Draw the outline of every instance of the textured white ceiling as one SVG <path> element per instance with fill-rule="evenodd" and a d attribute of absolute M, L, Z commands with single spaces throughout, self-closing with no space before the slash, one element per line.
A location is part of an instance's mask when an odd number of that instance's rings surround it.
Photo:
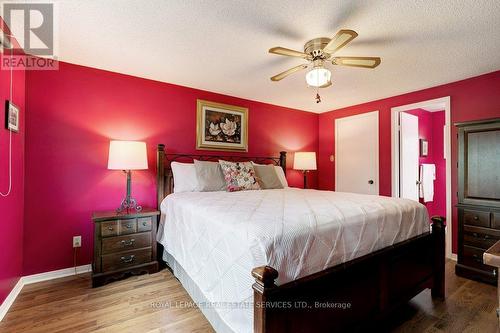
<path fill-rule="evenodd" d="M 95 0 L 75 1 L 59 1 L 59 57 L 63 61 L 241 97 L 314 112 L 321 112 L 429 87 L 470 77 L 500 69 L 500 0 L 371 0 L 365 1 L 325 0 L 321 1 L 287 0 L 214 0 L 210 1 L 168 0 L 133 1 L 129 0 Z M 333 86 L 320 91 L 323 103 L 315 104 L 315 90 L 306 86 L 304 73 L 297 73 L 277 83 L 269 81 L 270 76 L 301 63 L 301 59 L 268 54 L 269 47 L 278 46 L 301 50 L 307 40 L 322 36 L 331 37 L 341 28 L 353 29 L 360 35 L 337 55 L 382 56 L 382 64 L 374 70 L 335 66 L 332 73 Z"/>

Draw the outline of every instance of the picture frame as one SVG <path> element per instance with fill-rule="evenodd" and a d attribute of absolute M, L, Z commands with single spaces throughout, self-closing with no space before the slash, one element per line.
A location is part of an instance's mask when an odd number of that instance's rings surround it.
<path fill-rule="evenodd" d="M 5 106 L 5 128 L 13 132 L 19 132 L 19 122 L 20 112 L 19 107 L 12 103 L 11 101 L 7 100 Z"/>
<path fill-rule="evenodd" d="M 423 157 L 427 157 L 428 155 L 428 140 L 422 139 L 420 139 L 420 156 Z"/>
<path fill-rule="evenodd" d="M 196 149 L 201 150 L 246 151 L 248 151 L 248 108 L 197 99 L 197 130 Z"/>

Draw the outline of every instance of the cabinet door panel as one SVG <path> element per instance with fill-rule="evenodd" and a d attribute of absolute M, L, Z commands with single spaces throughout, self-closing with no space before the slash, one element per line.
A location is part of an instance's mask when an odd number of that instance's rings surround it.
<path fill-rule="evenodd" d="M 500 200 L 500 130 L 491 130 L 493 131 L 471 132 L 467 132 L 467 151 L 466 155 L 467 161 L 466 181 L 467 197 L 474 198 Z"/>

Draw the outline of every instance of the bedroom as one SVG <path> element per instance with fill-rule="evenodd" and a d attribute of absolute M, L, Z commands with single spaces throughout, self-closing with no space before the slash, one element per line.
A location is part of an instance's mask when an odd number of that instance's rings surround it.
<path fill-rule="evenodd" d="M 424 2 L 406 1 L 317 1 L 306 6 L 300 1 L 218 1 L 126 1 L 2 1 L 0 69 L 0 102 L 6 106 L 6 126 L 0 130 L 0 245 L 0 332 L 60 331 L 235 331 L 239 332 L 330 331 L 335 321 L 339 330 L 355 331 L 356 324 L 376 322 L 387 331 L 431 331 L 498 330 L 497 268 L 485 264 L 483 254 L 500 239 L 498 156 L 498 120 L 500 116 L 499 5 L 497 1 Z M 443 147 L 445 180 L 437 167 L 435 186 L 444 182 L 444 208 L 432 234 L 428 209 L 414 200 L 395 198 L 400 195 L 397 114 L 439 103 L 444 111 Z M 199 186 L 195 160 L 271 163 L 275 168 L 244 164 L 251 175 L 261 170 L 262 186 L 284 188 L 227 192 L 226 179 L 209 172 L 214 163 L 204 167 L 208 188 L 216 178 L 222 191 L 191 191 Z M 131 170 L 131 194 L 143 211 L 115 213 L 126 195 L 127 176 L 121 168 Z M 190 257 L 181 245 L 192 241 L 186 230 L 214 235 Z M 407 203 L 399 217 L 387 207 L 362 216 L 350 213 L 348 201 L 357 201 L 356 210 Z M 260 246 L 241 253 L 244 259 L 225 280 L 221 271 L 241 250 L 255 243 Z M 294 308 L 273 311 L 271 306 L 257 308 L 255 297 L 269 297 L 271 304 L 293 304 Z M 380 62 L 362 62 L 366 68 L 351 67 L 346 57 L 380 57 Z M 183 177 L 169 178 L 173 160 L 188 164 Z M 280 80 L 271 81 L 272 76 L 301 64 L 308 65 Z M 381 259 L 405 254 L 410 254 L 388 269 Z M 235 228 L 253 208 L 260 217 L 245 225 Z M 200 229 L 193 216 L 212 220 L 213 229 Z M 242 196 L 242 209 L 237 214 L 225 205 Z M 268 52 L 277 47 L 299 51 L 292 57 Z M 140 165 L 123 167 L 123 153 L 137 153 L 131 158 Z M 306 80 L 313 73 L 327 75 L 326 85 Z M 227 247 L 213 254 L 217 231 Z M 470 149 L 479 163 L 467 163 L 466 140 Z M 334 250 L 337 235 L 345 243 L 344 253 Z M 325 282 L 342 281 L 346 294 Z M 199 306 L 202 301 L 224 302 L 225 306 Z M 320 303 L 314 312 L 301 307 L 309 302 Z M 429 153 L 439 149 L 431 138 L 427 140 Z M 305 51 L 304 44 L 322 36 L 328 41 L 317 40 Z M 345 229 L 339 233 L 340 217 L 346 216 Z M 252 277 L 252 269 L 268 265 L 275 270 L 257 270 Z M 120 142 L 112 149 L 111 141 L 134 141 L 130 146 Z M 240 307 L 231 318 L 229 303 Z M 212 195 L 221 206 L 206 202 Z M 358 297 L 368 300 L 360 310 Z M 412 153 L 421 153 L 420 141 Z M 251 228 L 268 220 L 262 229 Z M 396 230 L 408 230 L 404 238 Z M 308 244 L 308 234 L 317 241 Z M 221 214 L 218 220 L 208 214 Z M 410 211 L 417 215 L 403 218 Z"/>

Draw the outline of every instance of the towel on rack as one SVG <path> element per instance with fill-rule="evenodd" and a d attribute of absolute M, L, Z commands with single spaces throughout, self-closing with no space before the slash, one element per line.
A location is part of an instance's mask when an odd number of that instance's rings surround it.
<path fill-rule="evenodd" d="M 422 198 L 424 202 L 429 202 L 433 201 L 434 191 L 434 181 L 436 178 L 435 164 L 420 164 L 420 176 L 419 193 L 419 197 Z"/>

